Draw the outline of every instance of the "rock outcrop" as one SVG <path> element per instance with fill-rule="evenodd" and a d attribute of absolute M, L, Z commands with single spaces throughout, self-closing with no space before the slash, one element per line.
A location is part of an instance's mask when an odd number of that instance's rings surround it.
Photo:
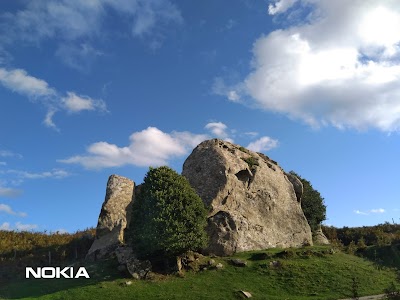
<path fill-rule="evenodd" d="M 300 203 L 302 187 L 295 178 L 289 178 L 278 164 L 263 154 L 250 151 L 242 147 L 217 139 L 202 142 L 196 147 L 184 163 L 182 174 L 186 177 L 210 210 L 209 214 L 207 231 L 210 238 L 210 244 L 206 251 L 219 255 L 228 255 L 238 252 L 276 247 L 294 247 L 312 243 L 312 236 L 310 228 L 304 215 Z"/>
<path fill-rule="evenodd" d="M 319 225 L 317 230 L 313 231 L 313 243 L 317 245 L 329 245 L 330 243 L 326 236 L 325 235 L 322 230 L 321 225 Z"/>
<path fill-rule="evenodd" d="M 116 248 L 120 244 L 124 242 L 124 230 L 129 226 L 131 215 L 132 205 L 134 198 L 135 183 L 131 179 L 116 175 L 111 175 L 108 180 L 105 199 L 100 213 L 96 230 L 96 238 L 88 253 L 88 257 L 96 256 L 96 258 L 100 258 Z"/>

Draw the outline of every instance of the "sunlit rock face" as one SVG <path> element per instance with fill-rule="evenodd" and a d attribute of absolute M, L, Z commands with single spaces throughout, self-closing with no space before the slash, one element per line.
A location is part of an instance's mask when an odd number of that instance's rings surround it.
<path fill-rule="evenodd" d="M 96 257 L 99 258 L 114 250 L 115 247 L 124 242 L 124 230 L 129 226 L 131 217 L 132 205 L 134 198 L 135 183 L 131 179 L 116 175 L 111 175 L 108 180 L 105 199 L 100 213 L 96 230 L 96 238 L 88 253 L 89 257 L 94 255 L 96 252 Z"/>
<path fill-rule="evenodd" d="M 219 255 L 229 255 L 238 252 L 276 247 L 296 247 L 312 243 L 312 236 L 310 228 L 302 210 L 300 201 L 302 189 L 295 178 L 289 178 L 279 165 L 264 154 L 253 152 L 237 145 L 217 139 L 201 142 L 186 160 L 183 167 L 183 174 L 195 189 L 209 209 L 207 232 L 210 238 L 210 243 L 207 252 Z"/>

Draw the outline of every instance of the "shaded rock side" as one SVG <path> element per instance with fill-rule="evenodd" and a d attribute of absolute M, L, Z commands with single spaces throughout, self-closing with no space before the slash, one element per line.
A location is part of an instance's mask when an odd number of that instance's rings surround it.
<path fill-rule="evenodd" d="M 301 200 L 303 193 L 303 185 L 300 179 L 294 175 L 290 173 L 285 173 L 285 174 L 291 183 L 292 183 L 296 196 L 298 202 L 301 202 Z"/>
<path fill-rule="evenodd" d="M 105 200 L 100 213 L 96 230 L 96 238 L 90 249 L 89 248 L 88 256 L 93 255 L 96 251 L 96 256 L 98 259 L 114 249 L 115 247 L 124 242 L 124 231 L 129 225 L 131 217 L 132 204 L 134 199 L 134 194 L 135 184 L 131 179 L 116 175 L 111 175 L 108 180 L 107 184 Z"/>
<path fill-rule="evenodd" d="M 298 200 L 300 187 L 297 187 L 297 197 L 293 185 L 279 165 L 262 153 L 256 153 L 239 146 L 217 139 L 202 142 L 196 147 L 184 163 L 182 174 L 187 178 L 209 209 L 207 232 L 210 238 L 210 244 L 206 251 L 219 255 L 230 255 L 236 252 L 265 249 L 275 247 L 295 247 L 313 243 L 311 231 Z"/>

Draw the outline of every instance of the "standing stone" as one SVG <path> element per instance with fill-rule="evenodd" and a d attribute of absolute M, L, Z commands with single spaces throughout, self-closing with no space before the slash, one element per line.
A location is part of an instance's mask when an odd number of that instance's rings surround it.
<path fill-rule="evenodd" d="M 182 173 L 187 179 L 209 209 L 207 232 L 210 238 L 210 243 L 207 252 L 219 255 L 229 255 L 239 252 L 277 247 L 295 247 L 307 244 L 312 244 L 312 233 L 299 203 L 300 193 L 300 186 L 297 187 L 297 196 L 294 186 L 280 166 L 264 154 L 253 152 L 237 145 L 217 139 L 201 142 L 186 160 L 184 164 Z"/>
<path fill-rule="evenodd" d="M 96 230 L 96 238 L 87 255 L 90 257 L 94 255 L 98 258 L 100 258 L 112 251 L 120 244 L 124 242 L 124 230 L 129 227 L 131 216 L 132 205 L 134 198 L 135 183 L 131 179 L 116 175 L 111 175 L 108 180 L 105 199 L 100 213 Z"/>

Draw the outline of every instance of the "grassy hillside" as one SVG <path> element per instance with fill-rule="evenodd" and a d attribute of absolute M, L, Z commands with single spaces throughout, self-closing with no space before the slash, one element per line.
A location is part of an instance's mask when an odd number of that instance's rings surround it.
<path fill-rule="evenodd" d="M 0 299 L 94 299 L 98 300 L 105 299 L 240 299 L 239 290 L 249 291 L 255 299 L 338 299 L 351 296 L 353 278 L 358 282 L 360 295 L 380 294 L 397 277 L 394 270 L 387 267 L 378 267 L 372 262 L 353 255 L 341 253 L 329 254 L 329 247 L 310 248 L 282 250 L 274 249 L 261 252 L 250 252 L 234 255 L 248 263 L 247 267 L 236 267 L 230 264 L 230 258 L 214 258 L 217 263 L 221 262 L 224 266 L 223 270 L 210 269 L 196 273 L 189 272 L 182 278 L 175 276 L 165 276 L 157 275 L 153 279 L 145 281 L 136 281 L 118 274 L 114 262 L 110 261 L 99 264 L 85 264 L 92 279 L 66 279 L 62 280 L 46 279 L 26 279 L 4 283 L 0 288 Z M 278 261 L 275 267 L 269 264 L 273 261 Z M 132 281 L 131 285 L 126 285 L 126 281 Z"/>

